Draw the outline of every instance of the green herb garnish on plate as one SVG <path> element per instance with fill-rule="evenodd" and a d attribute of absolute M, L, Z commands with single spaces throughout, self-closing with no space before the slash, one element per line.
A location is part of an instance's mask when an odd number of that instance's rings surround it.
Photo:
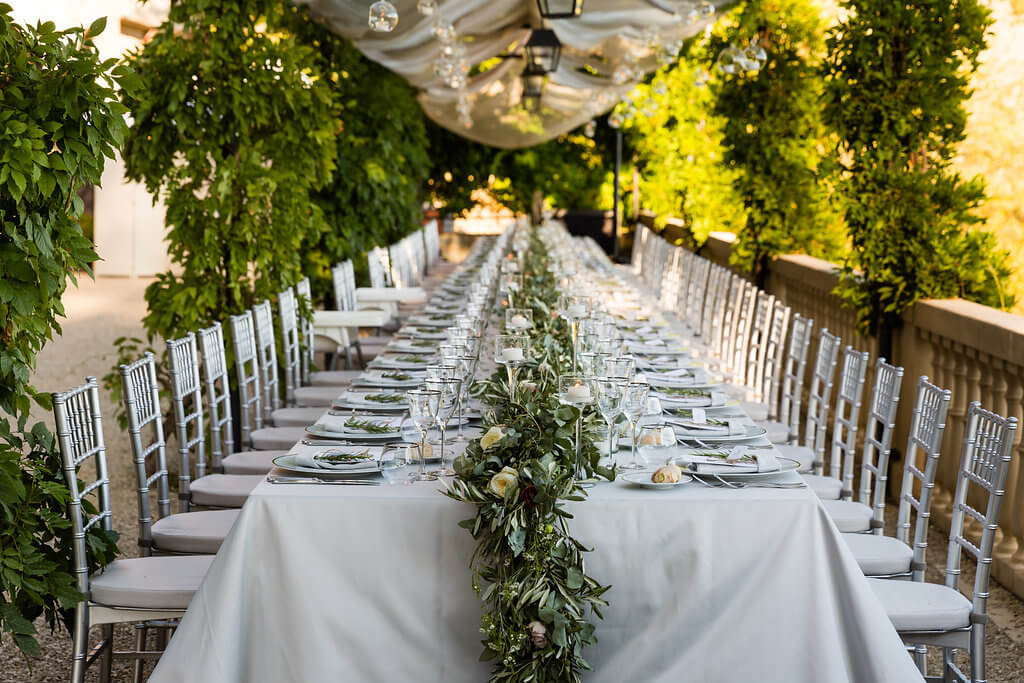
<path fill-rule="evenodd" d="M 344 424 L 345 427 L 352 430 L 358 430 L 374 434 L 379 434 L 396 433 L 400 431 L 400 427 L 395 427 L 383 422 L 376 422 L 368 420 L 364 420 L 353 417 L 347 420 Z"/>
<path fill-rule="evenodd" d="M 314 456 L 314 460 L 318 460 L 333 464 L 354 464 L 366 461 L 372 459 L 367 449 L 358 453 L 354 453 L 335 451 L 327 451 Z"/>
<path fill-rule="evenodd" d="M 367 401 L 392 404 L 404 402 L 405 400 L 404 396 L 400 394 L 384 393 L 378 393 L 374 394 L 368 394 L 363 398 Z"/>
<path fill-rule="evenodd" d="M 710 393 L 704 390 L 684 388 L 660 387 L 655 387 L 658 392 L 667 395 L 697 398 L 709 398 L 711 397 Z"/>
<path fill-rule="evenodd" d="M 395 362 L 412 363 L 421 364 L 428 363 L 429 360 L 417 356 L 413 356 L 403 355 L 395 358 Z"/>
<path fill-rule="evenodd" d="M 383 372 L 381 377 L 397 381 L 408 381 L 412 379 L 412 376 L 400 371 L 396 371 L 392 372 Z"/>
<path fill-rule="evenodd" d="M 418 340 L 420 341 L 415 341 L 411 342 L 411 346 L 422 348 L 432 348 L 436 347 L 436 343 L 432 341 L 422 340 Z"/>

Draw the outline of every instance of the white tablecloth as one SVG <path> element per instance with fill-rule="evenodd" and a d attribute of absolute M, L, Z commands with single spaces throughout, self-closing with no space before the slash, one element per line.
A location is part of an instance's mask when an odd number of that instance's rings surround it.
<path fill-rule="evenodd" d="M 586 560 L 589 574 L 614 587 L 605 595 L 611 604 L 596 629 L 600 643 L 584 652 L 595 670 L 583 677 L 590 682 L 705 681 L 854 681 L 875 683 L 921 679 L 827 514 L 809 490 L 754 489 L 722 491 L 691 484 L 669 491 L 636 490 L 616 482 L 591 488 L 589 501 L 573 505 L 572 533 L 595 549 Z M 155 683 L 190 681 L 265 683 L 336 681 L 482 682 L 487 679 L 489 666 L 478 662 L 480 605 L 472 589 L 468 564 L 474 541 L 456 522 L 471 516 L 470 508 L 441 496 L 435 484 L 369 487 L 262 484 L 253 492 L 153 675 Z"/>

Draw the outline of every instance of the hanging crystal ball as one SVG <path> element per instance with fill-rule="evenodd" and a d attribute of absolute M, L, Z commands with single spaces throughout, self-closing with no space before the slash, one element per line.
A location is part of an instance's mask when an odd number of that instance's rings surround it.
<path fill-rule="evenodd" d="M 417 10 L 421 16 L 431 16 L 439 8 L 436 0 L 419 0 L 417 4 Z"/>
<path fill-rule="evenodd" d="M 596 132 L 596 121 L 590 120 L 585 124 L 584 131 L 584 135 L 589 138 L 593 138 Z"/>
<path fill-rule="evenodd" d="M 614 129 L 620 128 L 623 122 L 623 116 L 616 112 L 614 112 L 608 116 L 607 122 L 610 127 Z"/>
<path fill-rule="evenodd" d="M 730 45 L 721 51 L 717 59 L 717 65 L 725 74 L 734 74 L 743 69 L 746 64 L 746 59 L 741 50 L 734 46 Z"/>
<path fill-rule="evenodd" d="M 397 24 L 399 19 L 399 15 L 395 6 L 386 0 L 379 0 L 370 5 L 368 22 L 369 28 L 375 32 L 389 32 L 393 31 Z"/>

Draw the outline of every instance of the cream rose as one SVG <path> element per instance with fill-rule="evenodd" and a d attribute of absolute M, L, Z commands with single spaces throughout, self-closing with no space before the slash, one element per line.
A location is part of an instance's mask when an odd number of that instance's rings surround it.
<path fill-rule="evenodd" d="M 537 392 L 537 383 L 532 381 L 523 381 L 520 386 L 526 391 L 533 393 Z"/>
<path fill-rule="evenodd" d="M 681 469 L 674 464 L 668 464 L 657 469 L 652 476 L 652 482 L 657 483 L 676 483 L 680 480 L 681 474 Z"/>
<path fill-rule="evenodd" d="M 510 487 L 513 491 L 518 485 L 518 474 L 516 470 L 507 466 L 492 477 L 488 485 L 488 489 L 493 493 L 500 497 L 504 498 Z"/>
<path fill-rule="evenodd" d="M 545 648 L 548 642 L 546 634 L 547 630 L 545 625 L 538 621 L 531 621 L 528 625 L 528 631 L 532 642 L 535 647 L 539 649 Z"/>
<path fill-rule="evenodd" d="M 499 426 L 493 426 L 481 437 L 480 442 L 481 447 L 485 450 L 489 449 L 495 444 L 501 440 L 505 435 Z"/>

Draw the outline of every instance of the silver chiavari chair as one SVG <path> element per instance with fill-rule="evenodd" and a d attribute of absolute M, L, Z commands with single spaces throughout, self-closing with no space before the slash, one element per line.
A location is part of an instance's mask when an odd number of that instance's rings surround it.
<path fill-rule="evenodd" d="M 295 406 L 295 389 L 301 385 L 300 378 L 300 348 L 295 296 L 292 289 L 288 288 L 278 294 L 279 322 L 282 340 L 283 358 L 283 374 L 285 381 L 285 406 Z"/>
<path fill-rule="evenodd" d="M 253 306 L 252 311 L 253 322 L 255 329 L 255 339 L 257 351 L 257 363 L 259 370 L 260 385 L 263 392 L 263 412 L 264 422 L 270 424 L 274 423 L 273 413 L 280 408 L 280 383 L 278 370 L 276 342 L 274 330 L 271 304 L 268 299 Z"/>
<path fill-rule="evenodd" d="M 788 344 L 781 368 L 781 380 L 779 386 L 778 418 L 760 423 L 766 430 L 766 438 L 774 444 L 792 444 L 800 433 L 800 419 L 802 404 L 803 385 L 813 328 L 813 319 L 806 318 L 799 314 L 793 314 Z"/>
<path fill-rule="evenodd" d="M 110 682 L 112 659 L 131 659 L 136 661 L 136 680 L 141 680 L 141 661 L 159 659 L 160 651 L 114 652 L 113 647 L 113 625 L 117 623 L 148 622 L 163 626 L 168 620 L 180 618 L 209 568 L 213 556 L 165 556 L 118 559 L 90 576 L 89 536 L 102 533 L 112 534 L 112 518 L 105 447 L 102 429 L 98 387 L 95 377 L 88 377 L 87 383 L 69 391 L 53 394 L 53 409 L 62 466 L 69 491 L 68 506 L 76 586 L 84 598 L 75 605 L 71 679 L 73 683 L 83 683 L 88 666 L 100 660 L 100 681 Z M 89 651 L 89 629 L 94 626 L 101 626 L 102 640 Z M 93 464 L 96 479 L 84 486 L 79 478 L 88 464 Z"/>
<path fill-rule="evenodd" d="M 943 647 L 942 677 L 928 680 L 985 682 L 985 637 L 991 564 L 1006 476 L 1010 465 L 1017 420 L 1000 416 L 983 409 L 978 402 L 971 402 L 967 412 L 967 424 L 953 501 L 944 585 L 910 581 L 868 580 L 906 644 Z M 960 592 L 961 556 L 965 552 L 978 563 L 969 599 Z M 956 649 L 966 650 L 970 659 L 969 677 L 956 666 L 954 656 Z M 968 518 L 981 530 L 977 533 L 968 532 L 965 528 Z M 919 656 L 917 660 L 923 674 L 927 674 L 925 657 Z"/>
<path fill-rule="evenodd" d="M 843 411 L 843 403 L 848 400 L 849 390 L 841 386 L 837 397 L 836 418 L 833 434 L 833 465 L 837 446 L 842 450 L 843 499 L 822 501 L 825 509 L 841 532 L 860 533 L 872 531 L 880 535 L 884 522 L 884 505 L 886 474 L 904 368 L 898 368 L 878 359 L 862 453 L 860 499 L 854 502 L 845 492 L 853 488 L 853 466 L 856 431 L 850 431 L 847 422 L 840 426 L 839 416 Z M 857 410 L 852 409 L 849 418 L 855 422 Z M 849 361 L 850 355 L 844 352 L 844 367 Z M 840 438 L 845 428 L 846 438 Z"/>
<path fill-rule="evenodd" d="M 202 357 L 203 383 L 206 387 L 207 409 L 209 414 L 210 456 L 214 472 L 222 472 L 222 460 L 226 454 L 233 452 L 234 448 L 233 424 L 230 406 L 230 386 L 222 331 L 220 323 L 216 322 L 210 327 L 199 330 L 198 336 L 199 348 Z M 187 360 L 198 364 L 198 359 L 194 357 Z"/>
<path fill-rule="evenodd" d="M 892 578 L 911 578 L 921 582 L 924 578 L 931 500 L 951 393 L 930 383 L 927 377 L 923 376 L 918 379 L 912 422 L 906 446 L 895 538 L 881 535 L 882 524 L 872 525 L 877 535 L 857 534 L 845 534 L 844 538 L 863 572 L 869 576 Z M 876 474 L 874 499 L 877 519 L 883 519 L 879 511 L 884 504 L 885 482 Z M 879 451 L 878 472 L 885 472 L 881 465 L 883 451 Z"/>
<path fill-rule="evenodd" d="M 312 318 L 313 302 L 312 302 L 310 281 L 308 277 L 303 277 L 295 286 L 300 342 L 300 385 L 306 385 L 310 384 L 310 377 L 313 370 L 315 349 Z M 301 314 L 304 308 L 308 315 Z"/>
<path fill-rule="evenodd" d="M 791 309 L 777 301 L 773 302 L 771 318 L 764 342 L 764 359 L 757 390 L 760 397 L 759 401 L 741 403 L 746 413 L 756 421 L 777 420 L 779 412 L 779 405 L 781 394 L 782 374 L 785 363 L 786 348 L 785 343 L 790 323 Z"/>
<path fill-rule="evenodd" d="M 829 488 L 824 497 L 837 499 L 842 487 L 840 483 L 830 481 L 821 474 L 824 466 L 828 417 L 830 409 L 833 381 L 841 343 L 840 339 L 823 328 L 820 333 L 818 353 L 810 384 L 803 440 L 801 445 L 779 444 L 778 449 L 782 455 L 799 462 L 801 472 L 812 472 L 807 475 L 813 483 Z M 791 387 L 795 393 L 801 391 L 802 387 Z"/>
<path fill-rule="evenodd" d="M 390 287 L 392 285 L 391 276 L 390 257 L 387 249 L 382 247 L 374 247 L 367 253 L 367 258 L 371 287 L 378 288 Z"/>
<path fill-rule="evenodd" d="M 870 361 L 870 353 L 857 351 L 848 345 L 842 353 L 842 366 L 836 398 L 832 431 L 832 441 L 829 459 L 829 478 L 842 482 L 840 498 L 846 500 L 852 498 L 854 473 L 853 468 L 857 444 L 857 433 L 867 369 Z"/>
<path fill-rule="evenodd" d="M 733 329 L 730 334 L 727 347 L 726 372 L 735 381 L 742 384 L 745 365 L 748 353 L 752 321 L 756 300 L 757 288 L 752 284 L 744 280 L 740 284 L 732 304 L 735 308 Z"/>
<path fill-rule="evenodd" d="M 750 323 L 750 329 L 745 360 L 742 366 L 733 377 L 733 384 L 728 385 L 733 396 L 744 399 L 742 405 L 747 415 L 754 421 L 768 419 L 768 406 L 762 402 L 763 396 L 764 379 L 775 297 L 753 287 L 755 295 L 753 312 Z"/>
<path fill-rule="evenodd" d="M 254 430 L 262 429 L 263 423 L 260 378 L 254 323 L 251 310 L 244 313 L 230 316 L 229 323 L 235 358 L 240 422 L 240 439 L 243 450 L 249 450 L 251 446 L 251 435 Z"/>
<path fill-rule="evenodd" d="M 682 276 L 683 260 L 682 247 L 672 247 L 666 263 L 666 269 L 662 281 L 661 290 L 659 296 L 659 304 L 662 308 L 671 309 L 677 297 Z"/>
<path fill-rule="evenodd" d="M 139 513 L 139 544 L 145 557 L 156 553 L 215 554 L 238 515 L 238 510 L 211 510 L 171 514 L 166 456 L 166 444 L 163 428 L 155 361 L 152 353 L 147 352 L 144 357 L 129 365 L 121 365 L 122 395 L 129 426 L 129 434 L 136 472 Z M 156 519 L 152 515 L 150 490 L 155 486 L 157 492 Z M 154 466 L 149 474 L 149 462 Z"/>
<path fill-rule="evenodd" d="M 631 267 L 634 275 L 638 275 L 642 272 L 644 251 L 651 231 L 645 225 L 641 225 L 635 234 L 631 254 Z"/>
<path fill-rule="evenodd" d="M 694 264 L 694 268 L 686 297 L 686 313 L 682 322 L 689 327 L 693 334 L 698 336 L 702 327 L 704 306 L 711 266 L 711 261 L 697 256 Z"/>

